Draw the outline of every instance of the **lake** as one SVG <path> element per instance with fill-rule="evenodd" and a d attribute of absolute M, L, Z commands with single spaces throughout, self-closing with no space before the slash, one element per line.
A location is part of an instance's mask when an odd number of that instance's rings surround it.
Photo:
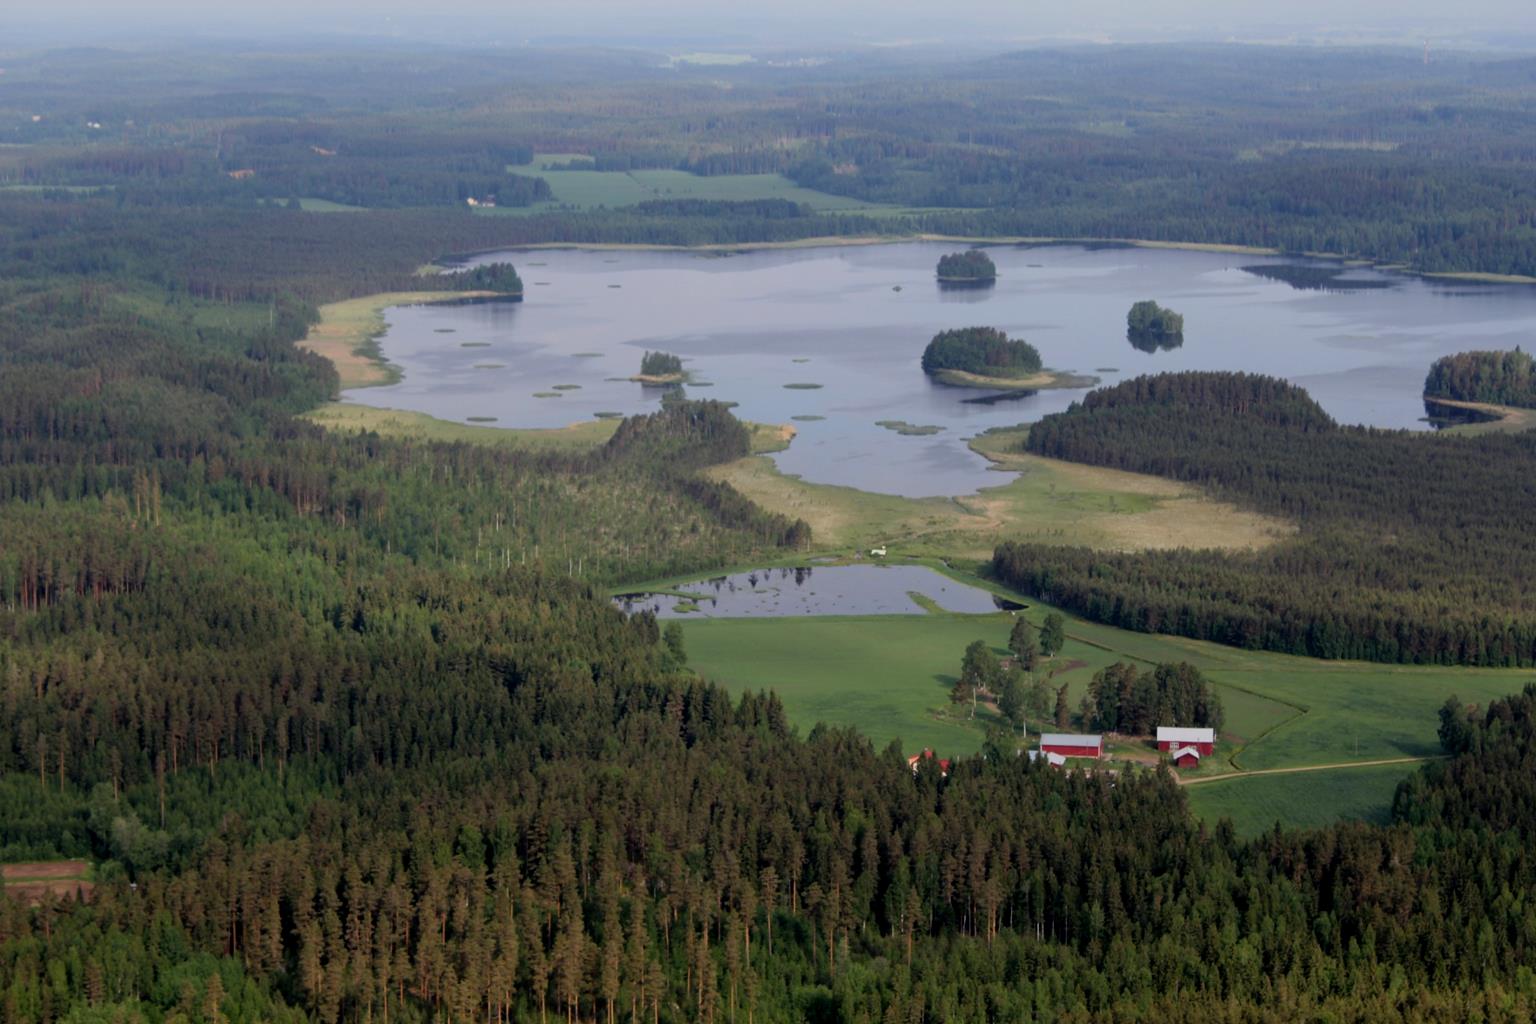
<path fill-rule="evenodd" d="M 603 413 L 628 415 L 656 410 L 662 391 L 629 381 L 646 349 L 681 355 L 694 379 L 687 395 L 735 402 L 742 419 L 795 425 L 799 435 L 788 450 L 774 456 L 782 470 L 811 480 L 911 496 L 964 494 L 1002 481 L 964 441 L 984 429 L 1035 420 L 1082 397 L 1082 389 L 1003 396 L 931 383 L 918 366 L 923 347 L 940 329 L 993 325 L 1032 342 L 1052 369 L 1096 375 L 1106 384 L 1149 372 L 1195 369 L 1243 370 L 1284 377 L 1302 386 L 1342 423 L 1424 430 L 1422 382 L 1435 357 L 1463 350 L 1529 346 L 1536 337 L 1536 287 L 1456 284 L 1314 261 L 1129 247 L 1007 246 L 988 248 L 1000 277 L 991 289 L 944 290 L 934 280 L 934 263 L 954 244 L 904 243 L 724 254 L 684 252 L 543 250 L 487 254 L 470 262 L 513 261 L 525 283 L 525 301 L 403 307 L 389 310 L 380 349 L 405 375 L 396 385 L 345 392 L 348 401 L 506 427 L 558 427 Z M 1169 350 L 1140 351 L 1126 340 L 1125 312 L 1140 299 L 1153 299 L 1185 315 L 1184 344 Z M 880 420 L 943 428 L 926 436 L 897 434 Z"/>
<path fill-rule="evenodd" d="M 668 589 L 696 596 L 690 599 L 649 593 L 619 594 L 614 600 L 627 614 L 649 610 L 662 619 L 816 616 L 829 615 L 911 615 L 927 613 L 910 595 L 920 594 L 947 612 L 983 614 L 1020 606 L 980 588 L 963 584 L 925 566 L 860 564 L 852 565 L 762 569 L 678 585 Z"/>

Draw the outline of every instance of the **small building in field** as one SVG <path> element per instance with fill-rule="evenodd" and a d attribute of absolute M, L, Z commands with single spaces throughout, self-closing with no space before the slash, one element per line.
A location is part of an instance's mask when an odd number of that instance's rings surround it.
<path fill-rule="evenodd" d="M 1195 768 L 1199 766 L 1202 756 L 1198 748 L 1193 745 L 1185 745 L 1170 751 L 1170 759 L 1177 768 Z"/>
<path fill-rule="evenodd" d="M 922 762 L 934 760 L 936 756 L 931 748 L 926 748 L 919 754 L 914 754 L 908 758 L 908 763 L 914 775 L 916 775 Z M 951 766 L 951 759 L 938 759 L 937 763 L 941 777 L 947 777 Z"/>
<path fill-rule="evenodd" d="M 1103 739 L 1101 735 L 1051 734 L 1043 734 L 1040 743 L 1040 750 L 1048 755 L 1054 753 L 1063 757 L 1098 758 L 1103 755 Z"/>
<path fill-rule="evenodd" d="M 1210 728 L 1165 727 L 1161 726 L 1157 729 L 1156 739 L 1158 751 L 1171 752 L 1178 748 L 1189 746 L 1195 747 L 1201 756 L 1210 756 L 1214 751 L 1215 741 L 1214 730 Z"/>
<path fill-rule="evenodd" d="M 873 557 L 885 557 L 887 554 L 887 548 L 884 544 L 870 549 L 869 554 Z"/>
<path fill-rule="evenodd" d="M 1060 767 L 1066 764 L 1066 757 L 1058 753 L 1052 752 L 1045 752 L 1038 749 L 1027 751 L 1030 762 L 1034 762 L 1039 761 L 1043 756 L 1049 766 L 1054 767 Z"/>

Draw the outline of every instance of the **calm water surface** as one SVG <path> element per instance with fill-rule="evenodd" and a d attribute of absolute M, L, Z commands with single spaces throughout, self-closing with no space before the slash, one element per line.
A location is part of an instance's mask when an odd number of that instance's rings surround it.
<path fill-rule="evenodd" d="M 926 611 L 909 596 L 913 592 L 922 594 L 947 611 L 974 614 L 995 612 L 1006 603 L 987 591 L 957 582 L 925 566 L 866 565 L 764 569 L 681 585 L 674 589 L 696 595 L 696 611 L 674 612 L 681 600 L 673 595 L 631 594 L 616 597 L 616 603 L 628 613 L 651 610 L 661 619 L 713 617 L 772 617 L 834 615 L 919 615 Z"/>
<path fill-rule="evenodd" d="M 688 395 L 734 402 L 745 420 L 794 424 L 800 433 L 789 450 L 774 457 L 782 470 L 813 480 L 911 496 L 963 494 L 1002 480 L 964 441 L 987 427 L 1018 424 L 1067 407 L 1084 391 L 1050 391 L 987 402 L 988 393 L 933 384 L 919 369 L 920 352 L 937 330 L 974 325 L 996 326 L 1034 343 L 1050 368 L 1098 375 L 1106 384 L 1148 372 L 1191 369 L 1243 370 L 1282 376 L 1302 385 L 1340 422 L 1423 429 L 1422 381 L 1435 357 L 1467 349 L 1529 346 L 1536 335 L 1536 287 L 1450 285 L 1368 270 L 1349 270 L 1341 280 L 1385 285 L 1357 290 L 1305 290 L 1240 268 L 1295 263 L 1285 259 L 1135 248 L 993 247 L 1000 280 L 986 291 L 942 291 L 933 279 L 934 263 L 953 244 L 909 244 L 756 252 L 726 257 L 676 252 L 537 251 L 490 254 L 474 262 L 512 261 L 525 281 L 525 302 L 390 309 L 381 350 L 405 372 L 398 385 L 347 392 L 347 400 L 463 421 L 492 419 L 504 427 L 557 427 L 607 412 L 628 415 L 657 409 L 661 391 L 628 381 L 646 348 L 680 354 L 697 382 Z M 1132 302 L 1149 297 L 1185 314 L 1185 342 L 1174 350 L 1140 352 L 1125 339 L 1125 314 Z M 876 424 L 884 419 L 945 428 L 930 436 L 901 436 Z"/>

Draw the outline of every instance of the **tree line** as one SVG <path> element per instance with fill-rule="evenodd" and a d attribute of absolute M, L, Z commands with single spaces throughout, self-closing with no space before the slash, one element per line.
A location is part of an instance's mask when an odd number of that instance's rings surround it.
<path fill-rule="evenodd" d="M 1244 647 L 1321 657 L 1416 663 L 1510 666 L 1536 664 L 1536 613 L 1523 580 L 1535 569 L 1522 525 L 1536 506 L 1536 439 L 1520 433 L 1461 438 L 1337 426 L 1300 388 L 1272 378 L 1230 373 L 1177 373 L 1138 378 L 1093 392 L 1064 413 L 1048 416 L 1032 427 L 1024 448 L 1036 454 L 1157 475 L 1204 485 L 1216 496 L 1295 522 L 1297 533 L 1252 553 L 1187 550 L 1124 554 L 1011 542 L 997 548 L 992 566 L 1001 580 L 1095 620 L 1138 631 L 1172 633 Z"/>

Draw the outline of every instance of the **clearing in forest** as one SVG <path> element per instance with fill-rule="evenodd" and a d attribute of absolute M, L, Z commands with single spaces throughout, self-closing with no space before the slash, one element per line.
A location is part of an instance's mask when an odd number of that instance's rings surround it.
<path fill-rule="evenodd" d="M 43 861 L 0 865 L 0 880 L 8 897 L 21 902 L 38 903 L 46 896 L 65 898 L 73 896 L 88 897 L 93 887 L 91 864 L 82 860 Z"/>

